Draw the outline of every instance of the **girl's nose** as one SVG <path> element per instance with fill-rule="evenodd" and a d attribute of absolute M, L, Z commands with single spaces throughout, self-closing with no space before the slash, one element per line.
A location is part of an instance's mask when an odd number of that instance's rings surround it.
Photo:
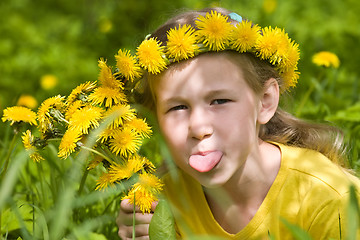
<path fill-rule="evenodd" d="M 205 111 L 197 110 L 193 110 L 190 117 L 189 126 L 189 133 L 191 137 L 196 139 L 201 140 L 212 135 L 213 133 L 213 127 L 211 123 L 211 118 Z"/>

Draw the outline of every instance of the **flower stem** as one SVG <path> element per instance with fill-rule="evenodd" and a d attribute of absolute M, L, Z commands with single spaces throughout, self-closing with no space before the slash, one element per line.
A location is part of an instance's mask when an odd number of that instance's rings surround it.
<path fill-rule="evenodd" d="M 135 197 L 136 193 L 134 192 L 133 208 L 133 222 L 132 235 L 132 239 L 135 240 L 135 222 L 136 224 L 135 218 L 136 214 L 134 213 L 136 213 L 135 202 Z"/>
<path fill-rule="evenodd" d="M 100 156 L 109 162 L 115 164 L 115 162 L 105 155 L 96 150 L 85 146 L 81 146 L 81 148 L 82 148 L 89 151 L 94 153 Z"/>
<path fill-rule="evenodd" d="M 305 95 L 302 99 L 302 100 L 299 105 L 299 107 L 298 107 L 296 112 L 296 116 L 299 117 L 302 111 L 302 110 L 304 107 L 310 96 L 314 89 L 314 84 L 311 84 L 310 88 L 308 90 L 305 94 Z"/>
<path fill-rule="evenodd" d="M 84 187 L 89 171 L 88 168 L 85 168 L 84 172 L 82 176 L 82 177 L 78 191 L 78 195 L 80 195 Z"/>
<path fill-rule="evenodd" d="M 4 177 L 7 170 L 11 155 L 12 152 L 14 148 L 16 141 L 17 133 L 15 133 L 12 140 L 10 144 L 9 150 L 5 159 L 4 167 L 3 170 L 0 175 L 0 182 L 2 182 L 3 177 Z"/>

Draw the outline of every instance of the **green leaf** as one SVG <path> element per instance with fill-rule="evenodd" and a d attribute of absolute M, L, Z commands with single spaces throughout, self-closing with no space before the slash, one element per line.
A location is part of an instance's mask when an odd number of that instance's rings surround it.
<path fill-rule="evenodd" d="M 351 186 L 350 189 L 350 200 L 348 208 L 348 234 L 347 239 L 350 240 L 355 240 L 357 236 L 356 237 L 357 232 L 360 222 L 359 215 L 360 217 L 360 209 L 358 204 L 358 200 L 356 196 L 356 191 L 354 186 Z"/>
<path fill-rule="evenodd" d="M 175 225 L 173 216 L 171 212 L 170 207 L 166 200 L 161 199 L 163 200 L 160 200 L 156 208 L 150 224 L 149 231 L 149 236 L 151 240 L 161 240 L 165 239 L 169 240 L 176 239 Z"/>
<path fill-rule="evenodd" d="M 299 226 L 292 224 L 286 220 L 282 218 L 281 220 L 284 224 L 290 231 L 291 232 L 294 239 L 299 240 L 312 240 L 311 236 L 304 230 L 299 227 Z"/>

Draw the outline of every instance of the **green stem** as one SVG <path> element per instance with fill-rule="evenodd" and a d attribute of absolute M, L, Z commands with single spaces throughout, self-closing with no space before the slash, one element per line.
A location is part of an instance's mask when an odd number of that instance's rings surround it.
<path fill-rule="evenodd" d="M 17 133 L 15 133 L 12 140 L 10 144 L 9 150 L 5 159 L 5 164 L 2 172 L 1 173 L 0 178 L 0 182 L 2 182 L 3 177 L 4 177 L 7 170 L 11 155 L 12 152 L 14 148 L 16 141 Z"/>
<path fill-rule="evenodd" d="M 82 148 L 89 151 L 94 153 L 100 156 L 109 162 L 113 164 L 115 164 L 115 162 L 105 155 L 96 150 L 85 146 L 81 146 L 81 148 Z"/>
<path fill-rule="evenodd" d="M 86 167 L 84 171 L 84 172 L 82 176 L 82 177 L 78 191 L 78 195 L 80 195 L 84 187 L 89 171 Z"/>
<path fill-rule="evenodd" d="M 10 144 L 9 150 L 5 159 L 5 162 L 3 170 L 0 174 L 0 183 L 2 183 L 3 177 L 4 177 L 7 170 L 11 155 L 12 152 L 14 148 L 16 142 L 17 132 L 14 135 L 12 140 Z M 1 227 L 2 225 L 1 221 L 2 215 L 2 209 L 0 209 L 0 239 L 2 236 Z"/>
<path fill-rule="evenodd" d="M 308 90 L 305 94 L 305 95 L 302 99 L 296 112 L 296 116 L 299 117 L 302 111 L 302 110 L 304 107 L 309 98 L 315 87 L 314 84 L 311 84 L 310 88 Z"/>
<path fill-rule="evenodd" d="M 136 214 L 136 210 L 135 205 L 136 207 L 135 200 L 135 194 L 136 194 L 134 191 L 133 209 L 133 222 L 132 235 L 132 239 L 135 240 L 135 225 L 136 223 L 135 218 Z"/>

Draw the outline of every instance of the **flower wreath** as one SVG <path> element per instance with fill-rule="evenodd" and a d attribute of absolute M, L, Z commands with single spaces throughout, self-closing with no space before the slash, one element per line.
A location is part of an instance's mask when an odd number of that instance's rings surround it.
<path fill-rule="evenodd" d="M 297 43 L 291 40 L 283 29 L 268 27 L 262 28 L 248 20 L 243 20 L 237 13 L 232 13 L 227 16 L 221 14 L 215 11 L 212 11 L 204 16 L 200 16 L 195 20 L 196 29 L 187 24 L 172 28 L 167 33 L 167 45 L 163 47 L 162 42 L 152 37 L 148 37 L 137 47 L 136 56 L 132 55 L 129 50 L 119 50 L 117 56 L 115 54 L 117 70 L 116 74 L 125 80 L 133 82 L 139 80 L 145 72 L 153 74 L 158 74 L 167 68 L 172 63 L 192 58 L 204 52 L 215 51 L 233 50 L 241 53 L 248 52 L 261 59 L 267 61 L 273 65 L 284 81 L 283 92 L 295 86 L 299 77 L 299 74 L 297 66 L 300 55 Z M 229 17 L 237 22 L 236 26 L 227 20 Z"/>

